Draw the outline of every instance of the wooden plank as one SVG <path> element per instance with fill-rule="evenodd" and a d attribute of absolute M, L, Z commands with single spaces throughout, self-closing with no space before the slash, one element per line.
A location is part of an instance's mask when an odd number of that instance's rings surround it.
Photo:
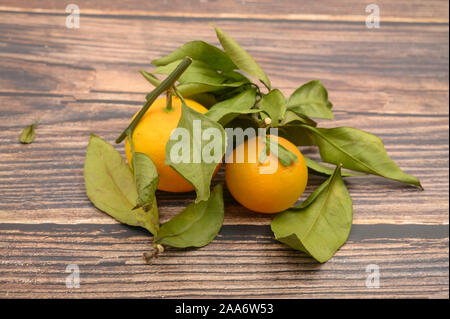
<path fill-rule="evenodd" d="M 80 0 L 76 2 L 82 14 L 88 15 L 147 16 L 160 16 L 181 18 L 234 19 L 297 20 L 323 21 L 324 20 L 364 22 L 368 13 L 365 12 L 366 6 L 374 2 L 369 0 L 362 1 L 354 0 L 346 1 L 328 0 L 324 1 L 304 0 L 300 1 L 284 0 L 275 1 L 267 0 L 252 1 L 242 0 L 156 0 L 143 2 L 136 0 L 130 0 L 115 2 Z M 430 0 L 425 2 L 416 0 L 409 1 L 405 0 L 390 1 L 386 0 L 379 0 L 375 3 L 380 7 L 381 22 L 408 22 L 423 23 L 448 22 L 448 2 L 443 0 Z M 26 12 L 64 14 L 66 4 L 56 0 L 42 2 L 37 0 L 28 1 L 22 0 L 1 0 L 0 5 L 0 10 L 9 11 Z"/>
<path fill-rule="evenodd" d="M 412 24 L 388 25 L 375 31 L 353 24 L 298 22 L 241 22 L 223 21 L 220 25 L 253 54 L 270 76 L 274 85 L 289 94 L 301 84 L 312 79 L 321 79 L 330 91 L 331 98 L 335 105 L 350 110 L 396 113 L 448 113 L 448 25 L 433 25 L 426 27 Z M 2 13 L 2 22 L 0 36 L 2 47 L 0 54 L 0 88 L 3 93 L 17 92 L 62 94 L 83 99 L 115 99 L 143 101 L 144 93 L 151 88 L 137 73 L 138 69 L 150 69 L 149 60 L 166 54 L 189 40 L 202 39 L 217 44 L 213 30 L 203 21 L 190 21 L 179 28 L 179 21 L 167 19 L 147 19 L 127 21 L 115 18 L 85 18 L 81 29 L 75 30 L 66 29 L 60 17 Z M 45 79 L 37 82 L 36 78 L 45 74 Z M 247 32 L 240 32 L 243 26 Z"/>
<path fill-rule="evenodd" d="M 216 240 L 202 249 L 184 251 L 169 249 L 151 265 L 143 264 L 141 254 L 150 248 L 149 237 L 140 230 L 122 225 L 66 225 L 44 224 L 36 225 L 0 224 L 0 252 L 2 259 L 0 278 L 0 296 L 41 298 L 50 297 L 202 297 L 219 298 L 228 297 L 313 298 L 334 297 L 364 298 L 413 297 L 425 297 L 448 298 L 448 227 L 434 226 L 424 233 L 408 225 L 396 226 L 388 232 L 382 229 L 387 225 L 379 225 L 379 233 L 371 233 L 364 229 L 355 228 L 348 243 L 328 263 L 320 265 L 305 255 L 294 251 L 274 241 L 270 236 L 269 228 L 243 226 L 237 231 L 235 226 L 225 226 Z M 66 268 L 67 264 L 77 264 L 80 269 L 80 289 L 69 289 L 65 288 Z M 380 288 L 366 288 L 366 267 L 370 264 L 377 264 L 380 270 Z"/>

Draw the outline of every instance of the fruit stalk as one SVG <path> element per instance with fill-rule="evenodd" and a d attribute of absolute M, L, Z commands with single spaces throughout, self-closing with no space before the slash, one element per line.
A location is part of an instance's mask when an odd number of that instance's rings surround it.
<path fill-rule="evenodd" d="M 170 89 L 166 91 L 166 107 L 165 111 L 168 112 L 172 111 L 172 92 Z"/>
<path fill-rule="evenodd" d="M 123 141 L 128 134 L 128 132 L 132 132 L 142 117 L 157 98 L 163 93 L 171 88 L 185 70 L 189 67 L 193 60 L 189 57 L 185 57 L 183 60 L 170 75 L 157 86 L 148 96 L 147 102 L 144 105 L 136 117 L 132 121 L 129 125 L 121 134 L 115 141 L 117 144 Z"/>

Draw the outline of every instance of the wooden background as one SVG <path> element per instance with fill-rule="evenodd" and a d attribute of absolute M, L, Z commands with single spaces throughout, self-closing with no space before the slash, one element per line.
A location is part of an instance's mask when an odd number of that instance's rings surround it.
<path fill-rule="evenodd" d="M 315 298 L 449 297 L 449 200 L 449 119 L 448 115 L 449 31 L 448 2 L 444 0 L 358 1 L 226 0 L 74 1 L 81 9 L 80 29 L 65 28 L 65 1 L 46 1 L 0 0 L 0 297 L 71 297 L 206 297 L 211 298 L 234 297 Z M 187 41 L 198 39 L 218 43 L 208 21 L 219 25 L 247 49 L 270 75 L 273 85 L 289 95 L 300 83 L 320 78 L 328 89 L 336 112 L 336 125 L 351 125 L 381 136 L 391 157 L 405 170 L 421 179 L 425 191 L 375 177 L 346 179 L 354 202 L 354 225 L 348 242 L 328 263 L 320 265 L 310 258 L 274 241 L 269 228 L 270 218 L 246 211 L 225 192 L 226 210 L 225 225 L 217 238 L 208 247 L 186 251 L 169 249 L 152 265 L 143 264 L 142 253 L 151 249 L 151 238 L 145 231 L 119 224 L 92 206 L 84 192 L 83 165 L 89 134 L 93 132 L 112 142 L 143 103 L 145 95 L 151 88 L 139 74 L 138 69 L 150 70 L 149 61 L 166 54 Z M 177 195 L 158 193 L 160 212 L 164 221 L 174 215 L 193 199 L 193 194 Z M 379 4 L 381 12 L 381 26 L 378 30 L 365 28 L 366 4 Z M 37 118 L 41 119 L 35 143 L 21 146 L 18 141 L 21 130 Z M 81 288 L 66 289 L 66 268 L 71 263 L 80 267 Z M 370 263 L 380 266 L 380 289 L 366 288 L 366 268 Z M 306 196 L 320 183 L 322 178 L 312 178 Z M 315 149 L 304 149 L 308 155 L 315 154 Z"/>

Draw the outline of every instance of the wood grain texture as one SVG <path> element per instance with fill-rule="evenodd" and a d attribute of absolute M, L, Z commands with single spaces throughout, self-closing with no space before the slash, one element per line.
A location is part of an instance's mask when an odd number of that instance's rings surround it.
<path fill-rule="evenodd" d="M 106 3 L 101 1 L 87 0 L 78 0 L 77 4 L 83 14 L 99 16 L 108 15 L 136 17 L 173 17 L 178 18 L 183 17 L 211 19 L 209 18 L 236 19 L 287 20 L 333 21 L 357 21 L 364 22 L 367 15 L 365 11 L 366 7 L 374 2 L 369 0 L 352 0 L 346 1 L 328 0 L 324 1 L 306 0 L 281 0 L 277 1 L 265 0 L 157 0 L 148 1 L 129 0 Z M 429 0 L 425 2 L 417 0 L 381 0 L 376 1 L 382 15 L 382 21 L 389 22 L 412 22 L 425 23 L 448 22 L 448 2 L 443 0 Z M 44 2 L 37 0 L 1 0 L 0 9 L 6 11 L 59 14 L 64 10 L 67 4 L 57 0 L 48 0 Z"/>
<path fill-rule="evenodd" d="M 348 244 L 344 246 L 331 262 L 319 265 L 310 258 L 283 246 L 273 240 L 268 227 L 225 226 L 216 240 L 202 249 L 185 251 L 169 249 L 150 266 L 143 263 L 142 252 L 149 249 L 149 237 L 145 232 L 122 225 L 104 225 L 88 224 L 68 225 L 46 224 L 34 225 L 12 224 L 0 224 L 0 251 L 2 259 L 0 278 L 3 296 L 12 297 L 121 297 L 125 296 L 150 297 L 222 298 L 226 297 L 253 298 L 313 298 L 336 297 L 356 298 L 365 297 L 379 298 L 395 296 L 400 297 L 443 297 L 443 287 L 449 283 L 442 274 L 448 267 L 448 229 L 441 230 L 442 226 L 436 226 L 428 231 L 433 235 L 428 238 L 413 228 L 402 232 L 408 226 L 396 226 L 389 235 L 382 227 L 377 234 L 368 234 L 364 226 L 355 226 Z M 79 289 L 65 289 L 66 264 L 79 264 L 81 284 Z M 381 282 L 379 289 L 368 289 L 365 285 L 367 275 L 365 267 L 371 263 L 380 266 Z"/>
<path fill-rule="evenodd" d="M 448 127 L 448 1 L 411 1 L 381 2 L 382 28 L 374 30 L 365 29 L 365 2 L 276 1 L 223 1 L 165 1 L 105 3 L 101 1 L 78 1 L 82 12 L 80 29 L 66 29 L 63 3 L 58 2 L 10 1 L 1 0 L 0 6 L 0 192 L 0 297 L 202 297 L 347 298 L 420 297 L 448 298 L 448 180 Z M 321 122 L 322 126 L 349 125 L 377 134 L 384 140 L 388 152 L 401 168 L 421 179 L 425 192 L 373 176 L 346 180 L 354 202 L 354 225 L 349 242 L 324 266 L 274 241 L 269 230 L 270 217 L 249 212 L 240 206 L 225 192 L 226 215 L 225 225 L 217 239 L 202 249 L 184 251 L 170 249 L 151 266 L 144 264 L 141 255 L 151 247 L 151 237 L 143 231 L 119 224 L 92 206 L 85 195 L 82 170 L 89 133 L 94 132 L 112 142 L 140 107 L 150 87 L 137 73 L 137 69 L 150 69 L 149 60 L 168 53 L 188 40 L 201 39 L 217 44 L 214 34 L 206 22 L 210 20 L 218 24 L 249 50 L 270 76 L 273 84 L 287 94 L 307 80 L 321 79 L 329 90 L 336 112 L 336 123 Z M 167 220 L 194 199 L 193 194 L 177 195 L 157 192 L 162 219 Z M 35 143 L 25 146 L 18 143 L 19 132 L 36 118 L 41 119 Z M 76 263 L 81 268 L 81 288 L 65 288 L 66 265 Z M 380 289 L 366 289 L 366 266 L 370 264 L 379 264 L 381 275 Z M 305 196 L 323 181 L 320 177 L 312 177 Z M 318 158 L 315 148 L 304 148 L 305 154 Z M 214 182 L 223 182 L 222 170 Z"/>

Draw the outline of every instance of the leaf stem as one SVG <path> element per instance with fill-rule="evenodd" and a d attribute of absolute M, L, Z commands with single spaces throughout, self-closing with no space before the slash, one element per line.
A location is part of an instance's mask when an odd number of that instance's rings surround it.
<path fill-rule="evenodd" d="M 260 80 L 260 81 L 268 91 L 269 93 L 271 91 L 271 87 L 269 86 L 264 82 Z"/>
<path fill-rule="evenodd" d="M 165 249 L 164 248 L 161 244 L 153 243 L 153 249 L 152 253 L 143 253 L 143 257 L 144 261 L 148 264 L 152 264 L 153 260 L 159 256 L 159 254 L 163 253 Z"/>
<path fill-rule="evenodd" d="M 169 76 L 160 83 L 148 96 L 147 101 L 137 115 L 128 126 L 115 141 L 117 144 L 123 141 L 129 132 L 133 132 L 139 121 L 143 116 L 156 99 L 163 93 L 171 88 L 185 70 L 189 67 L 193 60 L 189 57 L 185 57 L 183 60 Z"/>
<path fill-rule="evenodd" d="M 177 97 L 181 100 L 182 104 L 187 105 L 183 97 L 176 87 L 173 87 L 173 90 Z"/>

